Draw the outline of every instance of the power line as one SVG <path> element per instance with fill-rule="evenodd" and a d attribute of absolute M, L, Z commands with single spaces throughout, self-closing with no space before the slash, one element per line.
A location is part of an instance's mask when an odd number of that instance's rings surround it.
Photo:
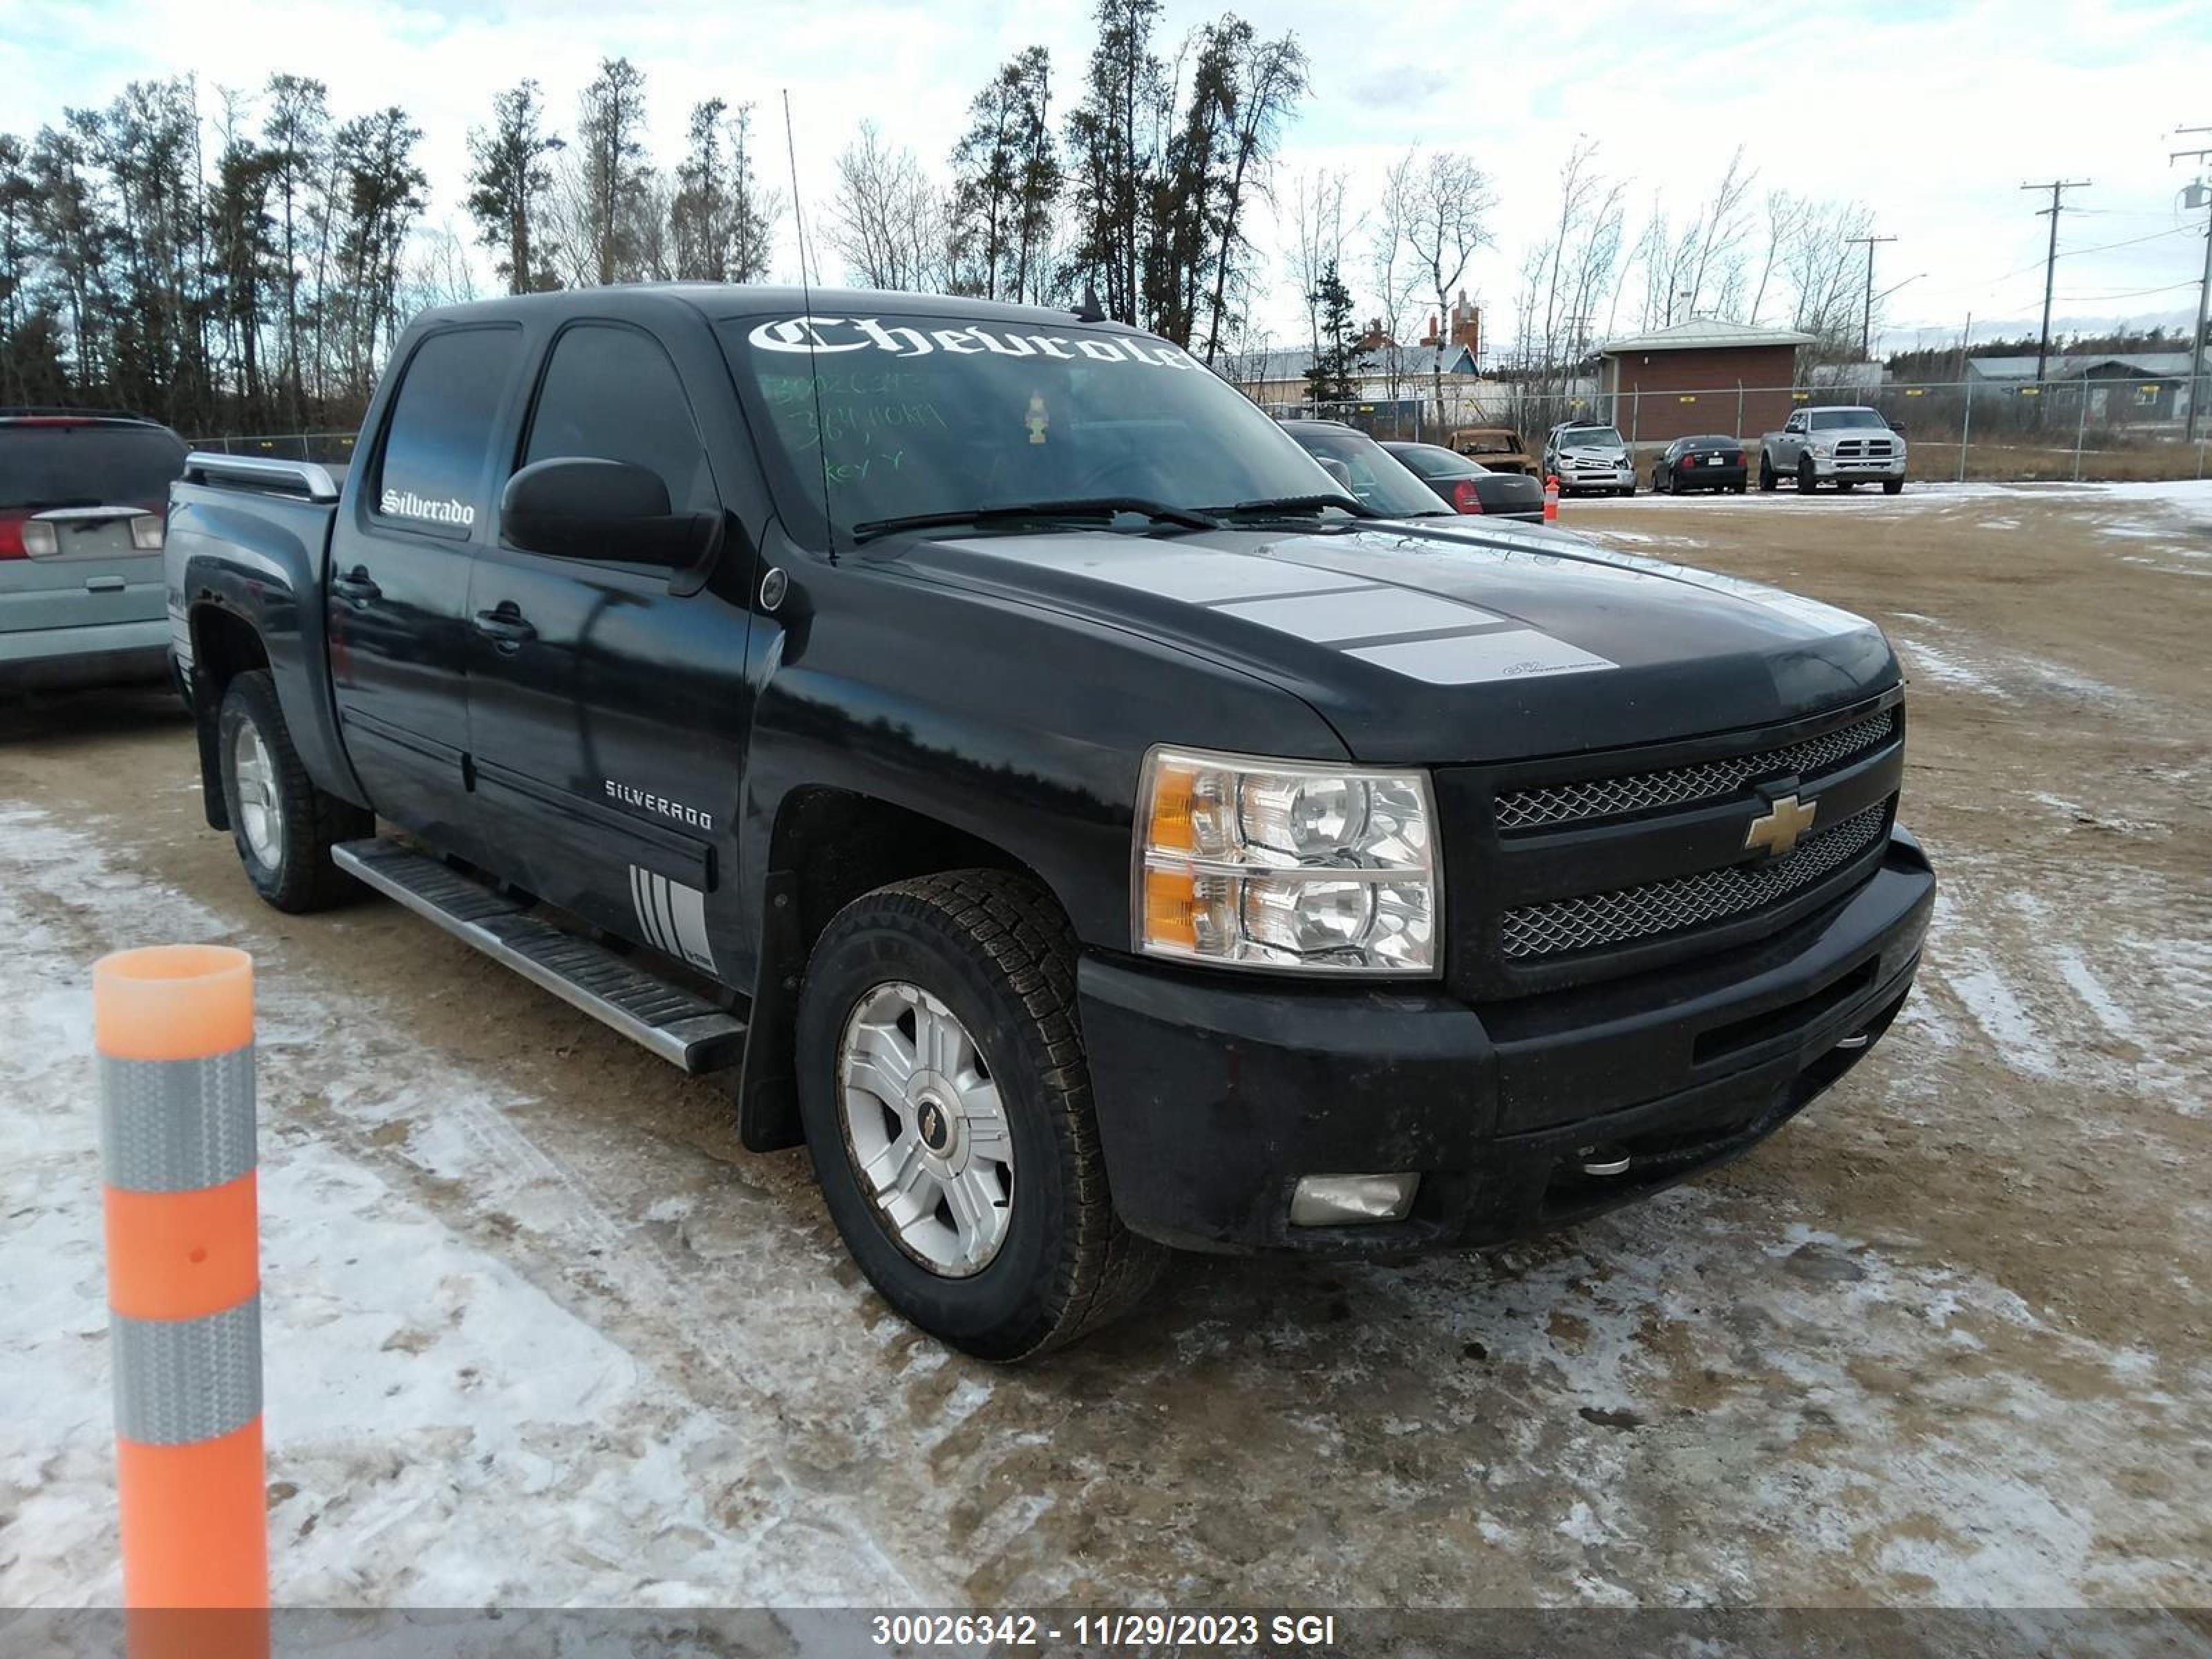
<path fill-rule="evenodd" d="M 1896 236 L 1867 235 L 1844 239 L 1846 245 L 1864 244 L 1867 249 L 1866 298 L 1863 315 L 1862 359 L 1869 356 L 1871 308 L 1874 300 L 1873 283 L 1875 247 L 1876 244 L 1896 241 Z"/>
<path fill-rule="evenodd" d="M 2061 179 L 2038 184 L 2024 184 L 2020 187 L 2025 191 L 2050 191 L 2052 203 L 2048 209 L 2038 210 L 2038 217 L 2048 213 L 2051 223 L 2045 262 L 2046 281 L 2039 348 L 2037 377 L 2039 383 L 2043 379 L 2047 362 L 2059 216 L 2063 210 L 2063 194 L 2066 190 L 2088 186 L 2090 180 L 2067 180 Z"/>
<path fill-rule="evenodd" d="M 2205 262 L 2200 284 L 2199 303 L 2191 346 L 2191 372 L 2186 440 L 2195 442 L 2200 428 L 2202 404 L 2205 402 L 2204 360 L 2209 312 L 2212 312 L 2212 202 L 2208 202 Z M 2200 161 L 2212 156 L 2212 148 L 2170 153 L 2169 163 L 2185 157 Z M 2212 132 L 2212 126 L 2178 128 L 2176 136 Z"/>

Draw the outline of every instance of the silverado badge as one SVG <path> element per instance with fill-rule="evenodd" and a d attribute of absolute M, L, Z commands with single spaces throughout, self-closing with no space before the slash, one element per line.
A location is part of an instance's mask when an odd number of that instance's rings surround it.
<path fill-rule="evenodd" d="M 1744 843 L 1746 850 L 1764 850 L 1776 859 L 1788 854 L 1815 820 L 1818 801 L 1800 803 L 1795 793 L 1774 800 L 1766 812 L 1751 821 Z"/>

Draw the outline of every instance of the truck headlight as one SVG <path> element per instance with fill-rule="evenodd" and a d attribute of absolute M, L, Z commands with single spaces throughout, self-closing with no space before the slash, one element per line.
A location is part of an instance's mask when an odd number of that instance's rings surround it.
<path fill-rule="evenodd" d="M 1142 953 L 1182 960 L 1320 973 L 1426 975 L 1437 971 L 1440 908 L 1434 848 L 1435 814 L 1428 775 L 1421 771 L 1389 771 L 1157 748 L 1147 756 L 1137 807 L 1133 906 L 1135 948 Z"/>
<path fill-rule="evenodd" d="M 1831 458 L 1833 453 L 1833 447 L 1832 443 L 1823 442 L 1814 442 L 1810 446 L 1811 453 L 1817 458 Z"/>

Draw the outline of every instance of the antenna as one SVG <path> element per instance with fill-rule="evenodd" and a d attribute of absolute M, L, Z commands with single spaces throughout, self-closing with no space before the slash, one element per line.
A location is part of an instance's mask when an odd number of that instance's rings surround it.
<path fill-rule="evenodd" d="M 816 368 L 815 324 L 812 311 L 805 232 L 796 162 L 788 88 L 781 89 L 786 123 L 787 158 L 793 185 L 794 221 L 799 241 L 801 286 L 808 351 L 810 386 L 817 418 L 817 436 L 824 523 L 829 559 L 835 564 L 836 556 L 835 521 L 830 508 L 827 429 L 823 413 L 820 378 Z"/>

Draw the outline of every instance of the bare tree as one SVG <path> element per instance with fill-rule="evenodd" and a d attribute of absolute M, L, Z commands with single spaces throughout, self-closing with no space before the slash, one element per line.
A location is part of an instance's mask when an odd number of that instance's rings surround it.
<path fill-rule="evenodd" d="M 1401 398 L 1413 374 L 1413 350 L 1407 341 L 1414 313 L 1414 298 L 1421 276 L 1409 248 L 1409 217 L 1418 186 L 1413 178 L 1418 155 L 1410 149 L 1388 170 L 1372 222 L 1370 264 L 1381 324 L 1387 340 L 1378 355 L 1389 398 L 1395 403 Z"/>
<path fill-rule="evenodd" d="M 877 289 L 931 291 L 947 287 L 948 227 L 945 202 L 911 149 L 887 145 L 874 121 L 862 120 L 857 138 L 836 157 L 837 187 L 823 227 L 823 237 L 855 281 Z"/>
<path fill-rule="evenodd" d="M 1555 196 L 1559 210 L 1550 235 L 1524 255 L 1516 311 L 1516 419 L 1523 428 L 1547 426 L 1569 413 L 1571 384 L 1588 356 L 1599 297 L 1613 286 L 1622 244 L 1624 182 L 1607 179 L 1595 167 L 1595 143 L 1578 138 L 1562 166 Z"/>
<path fill-rule="evenodd" d="M 1757 173 L 1745 168 L 1743 146 L 1736 147 L 1711 197 L 1691 230 L 1691 251 L 1684 264 L 1688 312 L 1693 315 L 1712 284 L 1711 309 L 1727 313 L 1741 301 L 1741 247 L 1750 227 L 1745 204 Z"/>
<path fill-rule="evenodd" d="M 1346 248 L 1348 235 L 1358 228 L 1358 221 L 1346 224 L 1348 178 L 1344 171 L 1317 170 L 1310 174 L 1302 173 L 1292 180 L 1291 210 L 1291 244 L 1284 257 L 1289 273 L 1305 304 L 1308 317 L 1310 349 L 1318 353 L 1322 346 L 1318 295 L 1323 273 L 1333 265 L 1342 274 L 1347 268 Z"/>
<path fill-rule="evenodd" d="M 1803 204 L 1779 188 L 1768 190 L 1765 201 L 1765 230 L 1759 273 L 1753 293 L 1747 322 L 1756 326 L 1763 312 L 1767 291 L 1783 248 L 1790 240 Z"/>
<path fill-rule="evenodd" d="M 1487 220 L 1494 202 L 1488 177 L 1471 158 L 1455 152 L 1436 152 L 1418 166 L 1408 163 L 1393 170 L 1389 188 L 1396 199 L 1389 215 L 1402 229 L 1402 237 L 1427 294 L 1434 295 L 1437 327 L 1431 368 L 1433 405 L 1439 425 L 1445 420 L 1442 377 L 1448 346 L 1447 319 L 1453 297 L 1476 250 L 1490 243 Z"/>

